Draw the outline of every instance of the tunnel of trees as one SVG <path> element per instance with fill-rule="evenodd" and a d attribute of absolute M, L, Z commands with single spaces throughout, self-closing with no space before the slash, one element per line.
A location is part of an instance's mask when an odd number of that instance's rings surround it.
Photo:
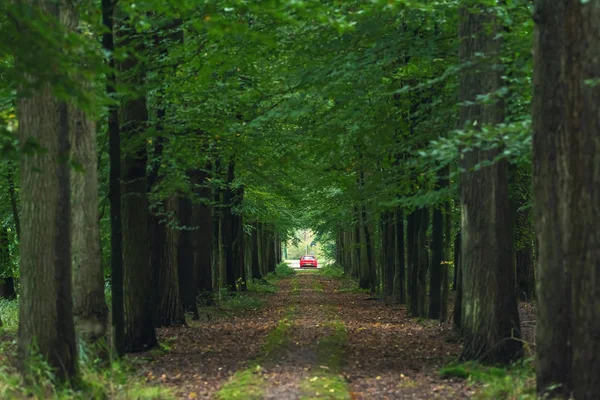
<path fill-rule="evenodd" d="M 18 369 L 27 376 L 33 358 L 42 357 L 60 381 L 77 381 L 79 341 L 97 347 L 100 360 L 158 347 L 157 328 L 183 326 L 224 291 L 245 292 L 249 282 L 267 277 L 285 259 L 284 246 L 299 228 L 311 228 L 327 246 L 328 256 L 364 290 L 405 306 L 410 317 L 452 322 L 464 345 L 459 359 L 506 365 L 524 357 L 518 303 L 536 299 L 536 391 L 593 400 L 600 392 L 600 263 L 597 225 L 600 219 L 600 146 L 596 129 L 600 129 L 600 0 L 535 0 L 346 1 L 20 0 L 0 3 L 0 214 L 0 298 L 18 302 Z"/>

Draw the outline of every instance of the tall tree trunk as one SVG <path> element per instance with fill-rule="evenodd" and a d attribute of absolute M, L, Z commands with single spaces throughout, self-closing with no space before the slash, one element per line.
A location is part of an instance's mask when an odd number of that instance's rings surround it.
<path fill-rule="evenodd" d="M 573 396 L 579 400 L 589 400 L 597 398 L 600 392 L 600 240 L 597 227 L 600 223 L 600 205 L 598 201 L 600 194 L 600 144 L 598 140 L 600 129 L 600 87 L 598 83 L 600 67 L 600 0 L 585 1 L 567 0 L 566 7 L 567 52 L 563 75 L 567 77 L 568 109 L 566 121 L 568 130 L 567 146 L 561 148 L 566 162 L 560 166 L 568 169 L 569 187 L 566 204 L 568 228 L 563 234 L 567 233 L 566 262 L 571 272 L 572 285 L 571 326 Z"/>
<path fill-rule="evenodd" d="M 15 226 L 17 240 L 20 241 L 20 218 L 18 206 L 18 202 L 15 185 L 14 179 L 16 166 L 14 161 L 8 160 L 10 161 L 6 161 L 8 166 L 7 171 L 7 181 L 10 200 L 12 215 Z"/>
<path fill-rule="evenodd" d="M 179 288 L 181 296 L 181 301 L 183 309 L 185 313 L 190 313 L 194 319 L 198 319 L 197 296 L 197 278 L 194 267 L 194 250 L 193 233 L 192 228 L 193 224 L 192 209 L 192 200 L 188 197 L 179 197 L 179 209 L 178 218 L 180 227 L 179 234 L 179 244 L 177 256 Z"/>
<path fill-rule="evenodd" d="M 357 208 L 358 220 L 357 228 L 358 248 L 359 256 L 358 254 L 359 266 L 359 287 L 363 289 L 371 289 L 370 261 L 369 263 L 370 254 L 367 251 L 367 241 L 365 231 L 365 224 L 366 226 L 365 216 L 362 211 L 362 204 L 360 209 Z"/>
<path fill-rule="evenodd" d="M 181 299 L 179 287 L 178 264 L 179 230 L 173 226 L 173 220 L 178 221 L 179 207 L 179 200 L 175 195 L 171 195 L 168 199 L 164 201 L 166 215 L 159 228 L 164 231 L 164 241 L 158 245 L 163 248 L 160 254 L 162 257 L 158 265 L 158 298 L 156 314 L 156 326 L 178 326 L 185 325 L 185 318 L 183 305 Z"/>
<path fill-rule="evenodd" d="M 212 264 L 214 236 L 214 226 L 212 212 L 212 208 L 209 204 L 211 197 L 211 190 L 206 186 L 208 174 L 206 172 L 197 170 L 192 173 L 192 182 L 196 189 L 197 199 L 192 205 L 192 219 L 191 224 L 192 228 L 193 268 L 196 281 L 196 295 L 202 303 L 206 305 L 211 304 L 213 287 Z"/>
<path fill-rule="evenodd" d="M 251 268 L 250 266 L 251 274 L 251 279 L 261 279 L 262 275 L 260 269 L 259 252 L 259 248 L 258 241 L 259 243 L 258 235 L 259 237 L 259 232 L 256 226 L 251 235 L 251 240 L 250 244 L 251 254 Z"/>
<path fill-rule="evenodd" d="M 21 231 L 20 254 L 20 274 L 21 292 L 19 314 L 18 352 L 21 371 L 28 375 L 31 359 L 37 352 L 48 364 L 59 382 L 77 378 L 77 350 L 73 317 L 71 253 L 71 195 L 69 155 L 72 114 L 80 111 L 76 106 L 54 97 L 52 87 L 42 77 L 27 75 L 27 82 L 33 82 L 37 78 L 41 78 L 41 85 L 29 89 L 18 87 L 17 106 L 20 143 L 35 141 L 44 151 L 22 158 L 20 168 Z M 40 0 L 32 4 L 29 24 L 45 24 L 51 37 L 47 43 L 56 46 L 55 52 L 63 50 L 61 42 L 65 36 L 63 32 L 73 33 L 80 22 L 71 2 Z M 29 66 L 40 50 L 34 47 L 15 60 L 16 70 L 22 73 L 32 73 L 21 69 L 21 65 Z M 31 46 L 39 46 L 39 42 L 32 42 Z M 51 27 L 46 19 L 51 17 Z M 23 33 L 28 34 L 26 26 Z"/>
<path fill-rule="evenodd" d="M 426 303 L 427 293 L 426 289 L 427 285 L 426 281 L 428 268 L 430 263 L 428 250 L 427 249 L 427 231 L 429 224 L 429 209 L 425 208 L 419 209 L 420 216 L 417 237 L 417 266 L 418 272 L 417 276 L 418 292 L 418 317 L 427 317 L 427 312 Z"/>
<path fill-rule="evenodd" d="M 146 176 L 147 160 L 146 142 L 143 136 L 148 120 L 145 94 L 136 93 L 123 100 L 120 112 L 121 137 L 127 150 L 123 155 L 121 184 L 122 202 L 123 272 L 125 335 L 125 352 L 143 351 L 158 345 L 154 326 L 153 275 L 150 266 L 149 229 L 149 207 Z M 143 86 L 144 79 L 137 59 L 131 55 L 118 66 L 126 83 L 137 89 Z M 120 33 L 121 39 L 120 47 L 131 45 L 137 48 L 143 46 L 133 44 L 133 29 L 126 20 L 125 26 Z"/>
<path fill-rule="evenodd" d="M 537 0 L 535 13 L 536 31 L 534 45 L 534 88 L 532 118 L 534 163 L 533 176 L 534 215 L 538 249 L 536 263 L 537 286 L 536 329 L 536 366 L 537 388 L 541 395 L 550 387 L 558 385 L 554 392 L 562 392 L 567 398 L 572 387 L 571 364 L 571 298 L 570 277 L 566 267 L 562 232 L 567 229 L 561 202 L 565 187 L 565 177 L 559 164 L 565 161 L 561 149 L 567 137 L 564 105 L 568 99 L 562 84 L 562 65 L 566 43 L 564 24 L 567 12 L 565 2 L 556 2 Z"/>
<path fill-rule="evenodd" d="M 461 327 L 465 341 L 461 358 L 467 360 L 478 360 L 486 362 L 509 362 L 521 356 L 520 325 L 515 291 L 513 251 L 508 194 L 507 161 L 503 161 L 475 170 L 475 165 L 495 158 L 499 150 L 475 149 L 464 154 L 462 165 L 465 171 L 461 174 L 462 290 L 462 316 Z M 475 102 L 461 107 L 460 120 L 465 128 L 477 128 L 487 124 L 495 124 L 502 121 L 502 109 L 500 104 L 478 104 L 477 95 L 493 93 L 501 87 L 501 73 L 491 62 L 500 58 L 501 40 L 495 36 L 499 29 L 494 11 L 483 6 L 466 7 L 462 6 L 459 11 L 459 57 L 461 63 L 473 63 L 478 65 L 462 71 L 459 80 L 461 102 Z M 487 55 L 484 61 L 480 54 Z"/>
<path fill-rule="evenodd" d="M 106 337 L 108 310 L 105 300 L 104 289 L 104 270 L 101 257 L 98 200 L 97 154 L 96 145 L 96 125 L 82 110 L 73 110 L 70 115 L 70 139 L 74 161 L 83 168 L 83 172 L 73 171 L 71 177 L 71 200 L 72 222 L 71 228 L 73 281 L 73 310 L 76 330 L 80 338 L 88 344 L 99 344 L 98 350 L 106 349 L 103 344 Z M 99 353 L 98 356 L 108 356 Z"/>
<path fill-rule="evenodd" d="M 121 174 L 121 150 L 119 116 L 117 104 L 110 104 L 108 108 L 108 122 L 109 154 L 110 161 L 109 184 L 111 240 L 111 281 L 112 303 L 111 307 L 113 332 L 112 338 L 113 346 L 117 356 L 122 356 L 125 352 L 124 302 L 123 287 L 123 266 L 122 233 Z M 109 98 L 113 97 L 116 93 L 116 82 L 114 52 L 114 10 L 115 2 L 111 0 L 102 0 L 102 20 L 105 30 L 102 37 L 103 48 L 109 56 L 108 65 L 109 69 L 106 80 L 106 91 Z"/>
<path fill-rule="evenodd" d="M 418 258 L 417 253 L 417 242 L 416 240 L 421 213 L 417 210 L 413 210 L 407 217 L 407 253 L 408 275 L 408 283 L 407 287 L 408 297 L 409 314 L 414 317 L 419 316 L 418 303 L 418 266 L 417 262 Z"/>
<path fill-rule="evenodd" d="M 450 287 L 449 276 L 449 269 L 450 261 L 453 257 L 452 252 L 452 205 L 450 200 L 445 202 L 444 219 L 444 264 L 442 264 L 442 285 L 441 298 L 440 321 L 445 322 L 448 318 L 448 300 Z M 450 182 L 446 181 L 446 185 Z"/>
<path fill-rule="evenodd" d="M 456 236 L 454 243 L 454 264 L 456 279 L 456 284 L 455 288 L 456 292 L 454 308 L 453 320 L 453 324 L 456 330 L 460 331 L 461 327 L 462 313 L 462 274 L 461 251 L 462 247 L 461 240 L 461 233 L 459 232 Z"/>
<path fill-rule="evenodd" d="M 395 259 L 394 293 L 395 301 L 402 304 L 405 303 L 405 252 L 404 229 L 404 215 L 402 209 L 396 209 L 395 214 Z"/>
<path fill-rule="evenodd" d="M 395 247 L 395 237 L 394 212 L 385 212 L 382 217 L 383 221 L 382 236 L 382 247 L 384 251 L 384 281 L 385 295 L 391 297 L 394 292 L 394 283 L 396 275 L 395 271 L 396 267 Z"/>
<path fill-rule="evenodd" d="M 11 300 L 16 298 L 16 294 L 14 282 L 13 269 L 11 263 L 11 258 L 9 246 L 9 242 L 8 229 L 3 226 L 0 229 L 0 299 L 7 299 Z"/>
<path fill-rule="evenodd" d="M 442 205 L 440 204 L 433 209 L 432 230 L 432 248 L 431 257 L 430 280 L 429 313 L 428 317 L 431 319 L 439 319 L 441 314 L 442 271 L 443 251 L 443 218 Z"/>

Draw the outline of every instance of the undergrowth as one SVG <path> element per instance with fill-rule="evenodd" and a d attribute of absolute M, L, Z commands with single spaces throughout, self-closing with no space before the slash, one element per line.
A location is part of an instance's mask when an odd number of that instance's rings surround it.
<path fill-rule="evenodd" d="M 19 306 L 18 300 L 14 300 L 0 299 L 0 318 L 3 324 L 1 329 L 7 330 L 8 331 L 17 330 L 18 326 L 18 322 Z"/>
<path fill-rule="evenodd" d="M 284 262 L 280 262 L 282 263 L 277 264 L 275 270 L 275 275 L 279 278 L 284 278 L 292 276 L 296 274 L 296 271 L 292 268 L 286 263 Z"/>
<path fill-rule="evenodd" d="M 175 397 L 168 389 L 149 385 L 140 377 L 136 375 L 134 366 L 127 360 L 113 362 L 107 366 L 100 366 L 99 360 L 88 358 L 84 348 L 79 361 L 80 378 L 76 385 L 56 384 L 51 370 L 47 363 L 40 358 L 34 359 L 30 365 L 30 374 L 27 381 L 8 363 L 0 367 L 0 399 L 25 399 L 29 398 L 44 399 L 121 399 L 126 400 L 174 399 Z M 17 356 L 13 354 L 9 357 L 14 360 Z"/>
<path fill-rule="evenodd" d="M 491 366 L 485 366 L 475 362 L 459 363 L 453 363 L 443 368 L 440 372 L 441 378 L 457 378 L 466 379 L 472 383 L 481 385 L 482 388 L 478 392 L 475 398 L 484 400 L 501 399 L 536 400 L 535 381 L 535 372 L 532 359 L 525 359 L 513 364 L 507 368 L 503 368 Z"/>
<path fill-rule="evenodd" d="M 340 265 L 336 264 L 328 264 L 318 270 L 319 274 L 326 277 L 335 278 L 340 278 L 344 277 L 345 274 L 343 269 Z"/>

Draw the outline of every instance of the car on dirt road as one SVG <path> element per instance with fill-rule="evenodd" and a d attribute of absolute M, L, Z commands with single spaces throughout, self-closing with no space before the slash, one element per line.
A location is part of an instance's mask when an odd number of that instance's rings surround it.
<path fill-rule="evenodd" d="M 317 268 L 318 266 L 317 258 L 311 255 L 306 255 L 301 257 L 300 262 L 300 268 Z"/>

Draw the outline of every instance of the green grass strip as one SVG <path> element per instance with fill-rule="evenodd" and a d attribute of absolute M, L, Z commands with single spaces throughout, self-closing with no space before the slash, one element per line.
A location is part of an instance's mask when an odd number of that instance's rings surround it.
<path fill-rule="evenodd" d="M 316 348 L 320 370 L 316 372 L 312 376 L 301 383 L 301 387 L 303 392 L 302 400 L 317 399 L 343 400 L 350 399 L 350 391 L 347 383 L 344 378 L 340 375 L 343 358 L 343 346 L 347 338 L 347 334 L 344 323 L 340 320 L 331 307 L 328 311 L 328 321 L 327 325 L 332 329 L 332 333 L 319 341 Z"/>
<path fill-rule="evenodd" d="M 261 373 L 262 368 L 261 365 L 273 358 L 276 354 L 285 349 L 289 346 L 289 332 L 292 326 L 292 319 L 296 312 L 296 306 L 292 303 L 284 315 L 278 322 L 274 329 L 266 336 L 265 341 L 258 356 L 249 363 L 248 367 L 241 371 L 237 371 L 223 387 L 217 392 L 216 397 L 221 400 L 229 400 L 246 399 L 250 400 L 261 399 L 264 397 L 266 382 Z M 295 277 L 293 283 L 299 284 Z"/>

